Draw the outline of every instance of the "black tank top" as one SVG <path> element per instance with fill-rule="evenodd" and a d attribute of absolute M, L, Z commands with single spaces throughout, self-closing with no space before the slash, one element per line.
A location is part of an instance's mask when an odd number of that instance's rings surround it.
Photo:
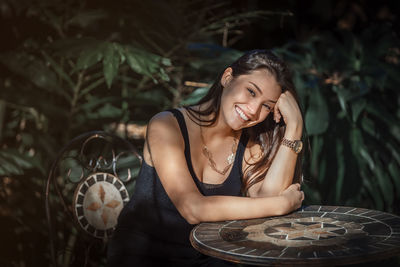
<path fill-rule="evenodd" d="M 129 231 L 131 230 L 143 233 L 151 237 L 155 241 L 173 243 L 191 247 L 189 240 L 189 235 L 194 225 L 190 225 L 179 213 L 166 193 L 161 183 L 155 168 L 143 161 L 143 163 L 136 182 L 134 193 L 129 203 L 125 206 L 120 214 L 117 228 L 117 232 L 122 230 Z M 175 109 L 171 111 L 178 121 L 185 145 L 184 151 L 187 164 L 192 177 L 201 193 L 206 196 L 215 195 L 220 195 L 241 196 L 242 164 L 242 160 L 247 141 L 244 131 L 239 141 L 234 163 L 229 175 L 222 184 L 209 184 L 203 183 L 197 178 L 193 168 L 190 153 L 189 137 L 184 117 L 180 111 Z"/>

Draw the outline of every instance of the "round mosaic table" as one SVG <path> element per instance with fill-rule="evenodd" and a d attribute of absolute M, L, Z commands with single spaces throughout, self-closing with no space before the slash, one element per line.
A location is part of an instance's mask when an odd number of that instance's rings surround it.
<path fill-rule="evenodd" d="M 383 259 L 400 254 L 400 217 L 389 213 L 360 208 L 333 206 L 308 206 L 285 216 L 246 220 L 229 221 L 210 223 L 201 223 L 192 230 L 190 240 L 193 247 L 204 254 L 229 261 L 247 264 L 260 265 L 343 265 Z"/>

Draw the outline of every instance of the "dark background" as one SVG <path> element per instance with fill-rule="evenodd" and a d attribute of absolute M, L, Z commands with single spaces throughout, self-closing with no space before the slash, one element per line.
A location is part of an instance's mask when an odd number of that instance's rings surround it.
<path fill-rule="evenodd" d="M 368 208 L 400 214 L 400 170 L 399 17 L 399 1 L 191 1 L 146 1 L 0 0 L 0 237 L 0 266 L 50 266 L 47 226 L 44 209 L 44 188 L 50 165 L 63 145 L 74 136 L 90 130 L 106 130 L 115 133 L 117 124 L 142 128 L 155 113 L 168 108 L 194 102 L 205 92 L 204 85 L 189 86 L 187 81 L 210 84 L 221 70 L 245 51 L 258 48 L 272 49 L 290 64 L 305 116 L 307 136 L 311 150 L 307 150 L 304 164 L 306 204 L 343 205 Z M 59 228 L 58 236 L 61 241 L 60 262 L 70 260 L 74 266 L 81 266 L 80 253 L 71 259 L 65 256 L 65 244 L 77 235 L 66 221 L 64 212 L 54 200 L 53 209 Z M 142 135 L 126 134 L 127 138 L 140 149 L 143 143 Z M 88 264 L 95 266 L 104 264 L 103 251 L 100 246 L 98 258 Z M 391 259 L 380 264 L 399 264 L 399 259 Z M 69 248 L 73 251 L 80 247 L 73 242 Z"/>

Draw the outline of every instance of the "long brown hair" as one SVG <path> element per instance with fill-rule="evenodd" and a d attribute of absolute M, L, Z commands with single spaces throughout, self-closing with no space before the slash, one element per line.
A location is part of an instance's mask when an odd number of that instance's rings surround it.
<path fill-rule="evenodd" d="M 250 187 L 264 179 L 276 154 L 285 132 L 286 126 L 283 121 L 276 123 L 273 119 L 273 113 L 271 112 L 264 121 L 254 126 L 243 129 L 242 134 L 247 134 L 251 142 L 259 144 L 262 149 L 262 157 L 256 162 L 248 165 L 244 172 L 242 180 L 242 192 L 246 196 Z M 285 62 L 270 51 L 266 50 L 253 50 L 246 53 L 234 62 L 228 67 L 232 68 L 232 76 L 237 77 L 241 75 L 248 74 L 255 70 L 264 69 L 274 76 L 277 82 L 281 86 L 283 92 L 287 91 L 291 92 L 300 107 L 299 99 L 294 86 L 291 73 Z M 197 121 L 193 120 L 198 124 L 205 126 L 210 126 L 214 124 L 219 113 L 223 86 L 221 85 L 222 71 L 206 95 L 195 105 L 199 105 L 210 102 L 206 109 L 202 110 L 193 109 L 193 106 L 186 106 L 192 120 L 194 117 Z M 302 178 L 302 163 L 303 151 L 298 156 L 294 173 L 293 182 L 301 182 Z M 208 119 L 199 119 L 201 118 L 210 118 Z"/>

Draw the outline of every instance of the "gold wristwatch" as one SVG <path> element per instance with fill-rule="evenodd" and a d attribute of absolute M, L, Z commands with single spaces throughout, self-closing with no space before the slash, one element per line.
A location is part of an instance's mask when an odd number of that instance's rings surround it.
<path fill-rule="evenodd" d="M 303 146 L 303 142 L 300 140 L 289 140 L 285 138 L 283 138 L 281 144 L 286 146 L 290 148 L 297 154 L 301 152 Z"/>

